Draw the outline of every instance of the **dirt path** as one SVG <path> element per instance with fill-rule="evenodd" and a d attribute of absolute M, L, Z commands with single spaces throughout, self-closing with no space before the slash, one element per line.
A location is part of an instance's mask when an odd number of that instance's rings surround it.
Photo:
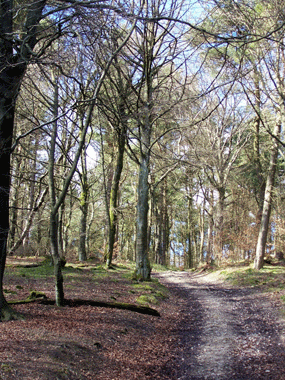
<path fill-rule="evenodd" d="M 279 305 L 272 297 L 250 289 L 238 289 L 230 287 L 206 275 L 195 275 L 184 272 L 168 272 L 156 274 L 160 281 L 169 287 L 185 300 L 181 304 L 180 312 L 184 314 L 183 322 L 179 328 L 181 354 L 177 361 L 178 372 L 177 379 L 184 380 L 200 380 L 204 379 L 219 380 L 251 380 L 268 379 L 281 380 L 285 379 L 284 324 L 280 317 Z"/>

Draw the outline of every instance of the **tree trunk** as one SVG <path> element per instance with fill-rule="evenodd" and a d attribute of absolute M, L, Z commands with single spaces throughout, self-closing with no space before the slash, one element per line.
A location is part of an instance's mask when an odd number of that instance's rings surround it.
<path fill-rule="evenodd" d="M 149 261 L 148 256 L 148 238 L 147 234 L 148 230 L 148 201 L 149 187 L 148 183 L 149 165 L 149 152 L 142 156 L 140 165 L 139 170 L 138 193 L 137 213 L 137 217 L 136 242 L 136 266 L 135 277 L 139 280 L 149 280 L 151 270 Z"/>
<path fill-rule="evenodd" d="M 0 320 L 6 320 L 13 319 L 15 315 L 7 303 L 3 291 L 3 279 L 7 253 L 7 247 L 9 228 L 9 205 L 10 183 L 10 168 L 11 149 L 13 134 L 14 122 L 15 102 L 17 91 L 21 78 L 17 78 L 19 82 L 9 76 L 13 76 L 13 71 L 11 68 L 6 72 L 0 68 L 0 184 L 0 207 L 1 211 L 0 226 Z M 11 88 L 14 84 L 15 88 Z"/>
<path fill-rule="evenodd" d="M 64 304 L 63 278 L 62 273 L 62 263 L 58 247 L 58 215 L 51 212 L 50 217 L 50 236 L 51 252 L 53 260 L 54 267 L 55 285 L 55 290 L 56 306 L 63 306 Z"/>
<path fill-rule="evenodd" d="M 1 185 L 0 190 L 0 206 L 1 210 L 0 227 L 0 320 L 14 318 L 16 314 L 11 310 L 6 301 L 3 292 L 3 280 L 7 251 L 7 243 L 9 228 L 9 203 L 10 181 L 10 165 L 11 147 L 14 129 L 14 124 L 15 104 L 21 82 L 27 66 L 27 64 L 37 40 L 37 26 L 41 17 L 46 1 L 40 0 L 31 4 L 30 5 L 23 30 L 23 42 L 18 56 L 13 49 L 13 1 L 1 1 L 0 6 L 0 33 L 1 37 L 0 42 L 0 181 Z"/>
<path fill-rule="evenodd" d="M 198 264 L 204 260 L 204 251 L 205 233 L 205 198 L 203 199 L 203 203 L 201 206 L 199 218 L 199 228 L 200 240 L 199 255 Z"/>
<path fill-rule="evenodd" d="M 82 172 L 80 176 L 81 187 L 80 204 L 80 209 L 81 213 L 79 231 L 79 238 L 78 257 L 79 261 L 83 262 L 87 260 L 86 242 L 87 230 L 88 203 L 89 197 L 89 191 L 87 171 L 87 167 L 86 156 L 87 156 L 86 149 L 86 143 L 81 155 L 81 166 Z"/>
<path fill-rule="evenodd" d="M 24 161 L 21 158 L 22 151 L 21 146 L 18 150 L 19 155 L 12 155 L 11 174 L 11 178 L 15 177 L 11 186 L 10 195 L 10 220 L 9 243 L 9 248 L 13 247 L 16 239 L 17 226 L 18 220 L 19 195 L 19 190 L 20 186 L 18 185 L 22 182 L 23 174 L 23 170 L 22 166 Z"/>
<path fill-rule="evenodd" d="M 118 150 L 116 166 L 114 174 L 113 181 L 110 194 L 109 207 L 109 240 L 107 256 L 107 267 L 110 268 L 112 263 L 113 253 L 114 247 L 117 228 L 118 218 L 117 208 L 118 206 L 118 199 L 119 187 L 123 165 L 124 153 L 125 149 L 126 133 L 126 128 L 122 128 L 119 132 L 118 141 Z"/>
<path fill-rule="evenodd" d="M 254 67 L 253 73 L 253 77 L 255 89 L 254 93 L 256 102 L 255 107 L 257 114 L 255 118 L 253 128 L 254 126 L 253 154 L 253 165 L 256 176 L 256 181 L 257 185 L 256 190 L 256 198 L 258 206 L 257 223 L 260 224 L 261 222 L 262 212 L 264 200 L 266 182 L 263 173 L 264 173 L 261 162 L 260 151 L 260 135 L 261 115 L 261 99 L 260 80 L 260 76 L 256 67 Z"/>
<path fill-rule="evenodd" d="M 59 252 L 58 231 L 59 226 L 58 215 L 58 209 L 55 209 L 56 201 L 56 188 L 54 178 L 55 154 L 55 150 L 58 131 L 58 127 L 56 118 L 58 114 L 58 87 L 57 80 L 54 80 L 54 107 L 53 111 L 55 120 L 53 123 L 53 128 L 50 145 L 49 164 L 49 184 L 50 206 L 50 237 L 51 253 L 53 261 L 54 266 L 55 284 L 55 288 L 56 306 L 63 306 L 64 302 L 63 282 L 63 278 L 61 270 L 61 260 Z"/>
<path fill-rule="evenodd" d="M 162 246 L 161 259 L 161 263 L 162 265 L 166 265 L 166 258 L 169 247 L 169 218 L 168 214 L 167 193 L 167 182 L 166 177 L 163 182 L 163 189 L 162 196 L 163 194 L 162 205 L 162 232 L 161 236 L 162 242 L 161 241 Z"/>
<path fill-rule="evenodd" d="M 210 190 L 209 201 L 208 221 L 207 241 L 207 247 L 206 262 L 209 263 L 210 263 L 212 258 L 213 252 L 213 202 L 214 194 L 213 196 L 213 191 L 212 189 Z"/>
<path fill-rule="evenodd" d="M 80 218 L 79 244 L 78 251 L 78 260 L 82 262 L 87 260 L 86 242 L 87 226 L 88 205 L 88 198 L 87 193 L 83 191 L 81 195 L 80 204 L 81 217 Z"/>
<path fill-rule="evenodd" d="M 224 215 L 225 193 L 225 187 L 221 186 L 217 188 L 218 192 L 217 208 L 216 212 L 215 225 L 216 234 L 215 241 L 215 251 L 217 252 L 214 252 L 215 256 L 213 259 L 218 260 L 222 259 L 223 254 L 224 236 L 223 238 L 224 233 L 223 229 L 224 219 Z"/>
<path fill-rule="evenodd" d="M 193 202 L 191 194 L 189 192 L 188 196 L 187 209 L 187 236 L 188 244 L 187 255 L 187 259 L 185 262 L 185 268 L 188 269 L 193 268 L 194 264 L 194 255 L 192 243 L 193 238 L 193 223 L 192 216 Z"/>
<path fill-rule="evenodd" d="M 275 177 L 276 169 L 278 154 L 278 142 L 273 138 L 273 144 L 266 182 L 262 214 L 258 238 L 256 248 L 256 255 L 254 263 L 254 268 L 258 270 L 262 268 L 264 264 L 264 260 L 268 231 L 271 211 L 272 199 Z M 279 138 L 281 130 L 281 124 L 278 123 L 274 129 L 274 135 Z"/>
<path fill-rule="evenodd" d="M 40 208 L 44 201 L 46 195 L 48 191 L 47 187 L 38 197 L 30 212 L 27 216 L 27 218 L 25 222 L 25 226 L 21 234 L 16 242 L 10 247 L 9 254 L 14 254 L 17 250 L 22 244 L 26 236 L 28 235 L 34 219 L 35 214 L 39 211 Z M 12 241 L 10 239 L 10 245 Z"/>
<path fill-rule="evenodd" d="M 8 320 L 14 318 L 14 313 L 6 301 L 3 291 L 3 279 L 5 267 L 7 251 L 7 244 L 9 228 L 9 201 L 10 179 L 10 152 L 13 133 L 14 115 L 14 104 L 13 100 L 8 101 L 2 97 L 0 99 L 0 163 L 1 161 L 0 170 L 0 178 L 1 182 L 0 191 L 0 207 L 1 211 L 0 226 L 0 320 Z M 0 89 L 1 94 L 3 90 Z"/>

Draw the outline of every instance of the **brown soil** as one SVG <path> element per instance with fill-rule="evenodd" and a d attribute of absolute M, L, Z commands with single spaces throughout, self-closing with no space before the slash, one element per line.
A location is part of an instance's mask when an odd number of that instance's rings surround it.
<path fill-rule="evenodd" d="M 205 275 L 195 275 L 184 272 L 165 272 L 152 274 L 169 288 L 168 298 L 155 305 L 150 305 L 161 313 L 160 317 L 145 315 L 130 311 L 83 305 L 76 307 L 67 306 L 62 308 L 42 304 L 38 302 L 13 306 L 26 317 L 25 321 L 17 321 L 5 322 L 0 325 L 0 379 L 42 380 L 119 379 L 124 380 L 143 379 L 228 379 L 252 379 L 285 379 L 285 358 L 283 334 L 284 328 L 278 313 L 281 305 L 273 298 L 249 289 L 237 289 L 229 287 Z M 94 279 L 94 272 L 89 267 L 78 272 L 78 277 L 65 275 L 65 296 L 70 299 L 87 299 L 135 303 L 140 291 L 133 292 L 130 280 L 122 278 L 116 271 L 111 271 L 112 275 Z M 5 289 L 18 294 L 7 293 L 7 299 L 25 299 L 31 289 L 44 292 L 48 297 L 53 298 L 53 278 L 34 279 L 27 277 L 12 277 L 8 267 L 5 279 Z"/>

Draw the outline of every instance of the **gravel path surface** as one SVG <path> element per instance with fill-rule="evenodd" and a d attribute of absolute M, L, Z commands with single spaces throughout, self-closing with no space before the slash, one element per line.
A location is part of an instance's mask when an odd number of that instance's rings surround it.
<path fill-rule="evenodd" d="M 251 380 L 268 379 L 281 380 L 285 379 L 284 321 L 280 317 L 280 304 L 272 297 L 249 288 L 235 288 L 228 286 L 212 277 L 204 274 L 196 275 L 185 272 L 167 272 L 156 274 L 160 281 L 177 293 L 185 301 L 181 303 L 180 313 L 184 314 L 183 323 L 179 326 L 180 342 L 180 354 L 177 362 L 178 372 L 177 379 L 182 380 Z"/>

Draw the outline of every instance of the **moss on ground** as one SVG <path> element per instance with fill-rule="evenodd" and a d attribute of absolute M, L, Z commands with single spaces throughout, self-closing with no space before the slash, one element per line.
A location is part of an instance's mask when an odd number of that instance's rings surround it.
<path fill-rule="evenodd" d="M 248 266 L 235 268 L 228 268 L 224 270 L 220 271 L 220 275 L 228 282 L 234 286 L 243 287 L 248 287 L 257 288 L 265 292 L 271 293 L 280 294 L 280 298 L 285 301 L 285 267 L 281 265 L 266 265 L 260 270 L 255 270 L 252 266 Z"/>
<path fill-rule="evenodd" d="M 136 300 L 137 304 L 157 304 L 163 299 L 167 297 L 168 293 L 167 288 L 161 284 L 156 278 L 146 282 L 140 282 L 132 280 L 135 263 L 116 264 L 112 270 L 107 269 L 104 264 L 96 263 L 92 264 L 89 262 L 82 263 L 76 262 L 71 262 L 66 264 L 62 270 L 66 283 L 63 285 L 67 288 L 75 288 L 77 283 L 85 280 L 87 274 L 95 286 L 101 286 L 105 281 L 115 283 L 119 290 L 122 283 L 124 291 L 136 295 Z M 49 256 L 48 258 L 35 262 L 26 260 L 24 265 L 18 264 L 10 266 L 7 270 L 10 276 L 17 277 L 23 277 L 27 279 L 25 283 L 28 283 L 30 279 L 54 278 L 54 269 Z M 116 299 L 121 297 L 121 293 L 115 292 L 109 294 L 110 299 Z M 18 301 L 31 302 L 31 296 L 25 300 Z M 8 293 L 18 294 L 13 290 L 7 290 Z M 17 301 L 10 301 L 16 304 Z M 19 289 L 24 287 L 20 286 Z"/>

